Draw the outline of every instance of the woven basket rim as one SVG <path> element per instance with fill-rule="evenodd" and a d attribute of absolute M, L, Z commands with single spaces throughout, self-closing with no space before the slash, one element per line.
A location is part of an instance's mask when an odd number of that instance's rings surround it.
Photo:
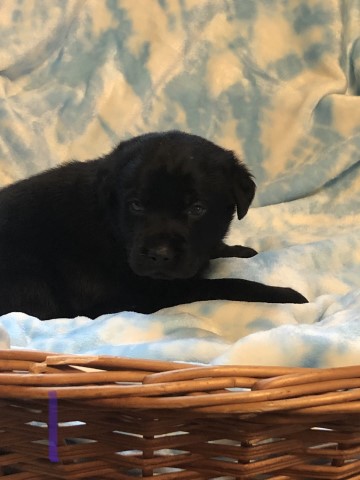
<path fill-rule="evenodd" d="M 267 366 L 214 366 L 156 360 L 136 359 L 104 355 L 89 355 L 63 354 L 30 350 L 0 350 L 0 399 L 36 400 L 47 401 L 50 392 L 55 392 L 58 399 L 95 405 L 100 408 L 114 408 L 162 410 L 179 409 L 212 415 L 229 414 L 273 413 L 278 412 L 305 415 L 329 415 L 360 412 L 360 365 L 329 368 L 314 368 Z"/>

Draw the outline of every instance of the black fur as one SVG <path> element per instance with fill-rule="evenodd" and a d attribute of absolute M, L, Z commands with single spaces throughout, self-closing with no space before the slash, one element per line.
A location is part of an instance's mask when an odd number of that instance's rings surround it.
<path fill-rule="evenodd" d="M 12 311 L 22 311 L 43 319 L 84 315 L 93 318 L 101 314 L 126 310 L 147 313 L 182 303 L 216 299 L 292 303 L 304 303 L 306 299 L 292 289 L 266 286 L 258 283 L 237 279 L 207 279 L 201 278 L 211 258 L 235 256 L 243 257 L 257 254 L 253 249 L 240 246 L 230 247 L 222 243 L 236 208 L 239 219 L 246 214 L 255 192 L 255 184 L 247 169 L 233 154 L 200 137 L 179 132 L 167 132 L 142 135 L 122 143 L 106 157 L 86 162 L 72 162 L 3 188 L 0 192 L 0 315 Z"/>

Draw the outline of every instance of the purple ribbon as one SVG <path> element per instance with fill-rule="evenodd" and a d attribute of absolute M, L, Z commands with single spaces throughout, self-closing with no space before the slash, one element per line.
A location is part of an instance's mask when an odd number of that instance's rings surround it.
<path fill-rule="evenodd" d="M 57 396 L 56 391 L 49 391 L 48 394 L 48 456 L 50 461 L 55 463 L 59 462 L 58 451 L 58 407 Z"/>

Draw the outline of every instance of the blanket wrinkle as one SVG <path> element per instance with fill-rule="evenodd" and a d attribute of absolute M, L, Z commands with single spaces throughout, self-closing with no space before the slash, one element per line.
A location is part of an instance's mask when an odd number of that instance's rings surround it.
<path fill-rule="evenodd" d="M 72 159 L 85 160 L 105 154 L 122 139 L 149 131 L 179 129 L 206 137 L 241 156 L 255 176 L 258 187 L 253 207 L 242 221 L 233 220 L 226 242 L 247 245 L 260 251 L 251 259 L 217 259 L 212 262 L 209 278 L 241 278 L 295 288 L 310 299 L 309 305 L 289 305 L 218 301 L 181 305 L 145 316 L 134 312 L 105 313 L 93 321 L 85 317 L 52 319 L 44 323 L 24 312 L 11 312 L 0 317 L 0 347 L 37 349 L 56 352 L 106 354 L 217 364 L 244 364 L 330 367 L 360 363 L 360 5 L 358 1 L 306 0 L 295 2 L 220 0 L 112 0 L 104 3 L 97 0 L 1 1 L 0 27 L 0 181 L 3 185 Z"/>

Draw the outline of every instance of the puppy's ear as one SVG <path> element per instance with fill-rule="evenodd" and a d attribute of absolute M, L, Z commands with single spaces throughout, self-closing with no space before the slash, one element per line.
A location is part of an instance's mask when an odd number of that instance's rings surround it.
<path fill-rule="evenodd" d="M 233 161 L 232 178 L 232 182 L 233 190 L 237 211 L 237 216 L 239 220 L 243 218 L 246 214 L 253 199 L 255 194 L 256 186 L 252 175 L 244 164 L 231 152 Z"/>
<path fill-rule="evenodd" d="M 106 229 L 106 232 L 112 236 L 117 242 L 121 235 L 121 200 L 117 179 L 114 174 L 114 171 L 105 164 L 100 166 L 97 173 L 96 183 L 95 188 L 96 188 L 97 204 L 100 215 L 104 223 L 103 224 Z"/>
<path fill-rule="evenodd" d="M 102 166 L 97 173 L 97 196 L 100 207 L 101 206 L 102 210 L 106 210 L 115 208 L 117 201 L 115 188 L 114 175 L 105 167 L 107 166 Z"/>
<path fill-rule="evenodd" d="M 134 139 L 130 139 L 122 142 L 112 151 L 100 159 L 99 167 L 97 173 L 97 193 L 99 204 L 103 209 L 110 211 L 118 208 L 119 194 L 121 183 L 121 172 L 131 160 L 131 155 L 127 151 L 135 144 Z"/>

